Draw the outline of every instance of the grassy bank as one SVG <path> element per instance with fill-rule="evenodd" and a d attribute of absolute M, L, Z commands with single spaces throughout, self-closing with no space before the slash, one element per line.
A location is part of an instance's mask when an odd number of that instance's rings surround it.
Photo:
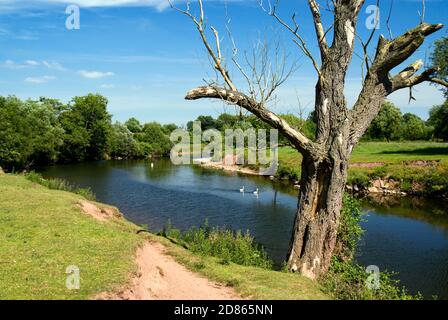
<path fill-rule="evenodd" d="M 369 186 L 370 182 L 377 178 L 389 178 L 398 181 L 401 191 L 427 194 L 448 193 L 448 144 L 444 143 L 418 142 L 362 142 L 354 150 L 350 163 L 349 176 L 348 180 L 350 184 L 357 184 L 361 186 Z M 300 163 L 302 159 L 300 153 L 289 147 L 284 147 L 279 149 L 279 169 L 277 173 L 279 177 L 288 178 L 292 180 L 300 180 Z"/>
<path fill-rule="evenodd" d="M 232 262 L 223 263 L 220 258 L 196 254 L 177 245 L 164 238 L 149 234 L 137 234 L 138 227 L 121 218 L 114 218 L 100 222 L 82 212 L 78 204 L 86 199 L 82 196 L 69 192 L 49 189 L 42 185 L 17 175 L 0 174 L 0 299 L 87 299 L 102 291 L 114 291 L 128 282 L 136 268 L 134 257 L 136 248 L 148 239 L 163 243 L 167 248 L 169 253 L 188 268 L 214 280 L 233 286 L 238 293 L 245 297 L 256 299 L 325 299 L 330 297 L 323 293 L 318 284 L 300 276 L 257 267 L 239 265 Z M 80 290 L 70 290 L 66 288 L 66 267 L 75 265 L 80 269 Z M 110 207 L 98 203 L 98 207 Z"/>
<path fill-rule="evenodd" d="M 143 241 L 135 233 L 136 227 L 122 219 L 113 219 L 103 222 L 99 222 L 82 212 L 78 204 L 83 197 L 69 192 L 53 190 L 27 180 L 22 176 L 8 175 L 2 174 L 0 180 L 0 299 L 85 299 L 96 293 L 113 289 L 127 281 L 129 274 L 135 270 L 133 259 L 136 248 Z M 66 268 L 73 265 L 80 269 L 80 290 L 68 290 L 65 285 L 67 276 Z"/>

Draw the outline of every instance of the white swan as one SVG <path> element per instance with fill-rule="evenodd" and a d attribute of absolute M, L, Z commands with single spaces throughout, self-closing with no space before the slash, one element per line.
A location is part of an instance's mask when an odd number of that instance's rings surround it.
<path fill-rule="evenodd" d="M 238 190 L 240 190 L 240 193 L 244 193 L 245 191 L 245 187 L 244 186 Z"/>
<path fill-rule="evenodd" d="M 253 193 L 253 194 L 258 196 L 259 192 L 259 190 L 257 187 L 256 189 Z"/>

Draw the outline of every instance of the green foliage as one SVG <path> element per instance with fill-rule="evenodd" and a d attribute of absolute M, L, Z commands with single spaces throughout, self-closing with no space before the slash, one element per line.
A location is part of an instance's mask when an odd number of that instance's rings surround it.
<path fill-rule="evenodd" d="M 87 160 L 101 160 L 107 152 L 108 140 L 111 129 L 111 116 L 107 111 L 107 99 L 100 95 L 89 94 L 83 97 L 74 97 L 66 110 L 61 113 L 59 120 L 65 131 L 63 147 L 61 151 L 61 159 L 65 162 L 75 162 Z"/>
<path fill-rule="evenodd" d="M 123 158 L 127 159 L 139 157 L 141 154 L 137 141 L 134 139 L 133 134 L 126 125 L 116 122 L 111 129 L 111 133 L 109 139 L 109 155 L 113 158 Z"/>
<path fill-rule="evenodd" d="M 55 111 L 48 101 L 31 101 L 33 100 L 22 101 L 13 96 L 8 97 L 0 97 L 0 166 L 7 170 L 18 170 L 35 165 L 55 162 L 58 155 L 58 149 L 62 142 L 60 137 L 64 132 L 57 122 Z"/>
<path fill-rule="evenodd" d="M 135 137 L 141 144 L 141 146 L 145 155 L 168 155 L 172 147 L 172 143 L 169 138 L 169 135 L 165 133 L 168 130 L 160 124 L 156 122 L 145 123 L 141 132 L 135 135 Z"/>
<path fill-rule="evenodd" d="M 437 77 L 446 81 L 448 81 L 448 37 L 443 37 L 435 42 L 435 48 L 431 56 L 433 66 L 438 68 Z M 448 97 L 448 89 L 444 87 L 445 96 Z"/>
<path fill-rule="evenodd" d="M 343 204 L 343 208 L 341 212 L 340 224 L 337 237 L 337 246 L 329 270 L 320 280 L 325 292 L 341 300 L 400 300 L 421 299 L 421 295 L 413 296 L 408 294 L 407 291 L 399 286 L 399 281 L 394 279 L 392 274 L 384 271 L 379 273 L 379 284 L 378 288 L 374 288 L 367 286 L 367 282 L 371 283 L 371 279 L 368 277 L 373 275 L 367 272 L 365 268 L 352 261 L 359 241 L 363 233 L 363 231 L 359 224 L 362 220 L 362 214 L 359 201 L 347 195 L 344 195 Z"/>
<path fill-rule="evenodd" d="M 178 127 L 174 124 L 163 125 L 153 122 L 143 125 L 135 118 L 129 119 L 124 125 L 120 123 L 111 124 L 111 116 L 107 110 L 107 98 L 97 94 L 89 94 L 81 97 L 74 97 L 69 104 L 64 104 L 57 100 L 43 97 L 37 101 L 29 100 L 23 101 L 13 96 L 0 98 L 0 166 L 7 171 L 20 171 L 38 165 L 46 165 L 58 162 L 72 163 L 84 161 L 99 160 L 110 157 L 115 158 L 143 158 L 153 155 L 168 155 L 172 145 L 169 136 L 172 131 Z"/>
<path fill-rule="evenodd" d="M 380 111 L 376 117 L 372 122 L 367 132 L 366 133 L 366 137 L 373 139 L 384 140 L 389 141 L 394 140 L 398 140 L 400 137 L 402 122 L 403 121 L 402 116 L 400 109 L 396 107 L 390 102 L 386 102 L 382 107 Z"/>
<path fill-rule="evenodd" d="M 393 141 L 404 140 L 408 141 L 425 140 L 430 140 L 433 134 L 434 128 L 430 123 L 428 124 L 419 117 L 413 114 L 409 113 L 402 115 L 401 111 L 390 102 L 386 102 L 382 107 L 379 113 L 372 122 L 362 140 L 380 140 Z"/>
<path fill-rule="evenodd" d="M 365 268 L 349 261 L 342 261 L 334 257 L 331 264 L 330 269 L 327 273 L 321 280 L 325 292 L 340 300 L 419 300 L 423 298 L 420 294 L 413 296 L 408 293 L 405 288 L 400 287 L 399 281 L 394 279 L 392 274 L 384 271 L 379 273 L 379 284 L 378 289 L 369 289 L 366 282 L 371 282 L 369 278 L 372 274 L 366 272 Z"/>
<path fill-rule="evenodd" d="M 391 165 L 387 166 L 387 175 L 395 181 L 399 181 L 401 190 L 406 192 L 424 195 L 430 195 L 434 196 L 441 195 L 448 193 L 448 163 L 444 162 L 437 165 L 418 167 L 398 165 Z"/>
<path fill-rule="evenodd" d="M 429 140 L 432 136 L 434 128 L 432 126 L 428 126 L 422 119 L 415 115 L 410 113 L 403 114 L 401 129 L 402 130 L 400 138 L 404 140 L 410 141 L 421 140 Z"/>
<path fill-rule="evenodd" d="M 353 169 L 354 170 L 350 170 L 350 173 L 348 177 L 347 182 L 349 185 L 356 185 L 359 187 L 368 187 L 370 183 L 371 178 L 369 176 L 365 171 L 361 170 L 357 170 Z"/>
<path fill-rule="evenodd" d="M 177 229 L 173 228 L 170 220 L 162 232 L 163 236 L 176 239 L 185 243 L 189 250 L 200 255 L 218 257 L 221 259 L 221 263 L 228 264 L 231 262 L 241 265 L 248 266 L 254 266 L 268 269 L 272 268 L 273 264 L 262 247 L 252 238 L 248 232 L 244 233 L 240 231 L 233 232 L 233 231 L 215 227 L 216 228 L 210 228 L 206 219 L 204 224 L 198 228 L 194 227 L 183 233 Z"/>
<path fill-rule="evenodd" d="M 430 111 L 430 115 L 428 121 L 428 123 L 434 127 L 434 138 L 440 139 L 444 141 L 448 141 L 448 100 L 446 100 L 444 104 L 439 106 L 434 106 Z"/>
<path fill-rule="evenodd" d="M 363 233 L 360 223 L 362 219 L 363 214 L 358 200 L 344 193 L 343 203 L 343 207 L 341 211 L 340 222 L 337 239 L 337 244 L 335 254 L 340 260 L 351 260 L 355 253 L 357 245 Z"/>
<path fill-rule="evenodd" d="M 129 131 L 133 133 L 137 133 L 141 132 L 143 127 L 142 126 L 138 120 L 135 118 L 133 117 L 131 118 L 125 122 L 125 126 L 127 127 Z"/>
<path fill-rule="evenodd" d="M 43 178 L 41 174 L 32 171 L 25 174 L 26 179 L 30 181 L 41 185 L 53 190 L 58 190 L 70 192 L 80 195 L 89 200 L 95 201 L 96 197 L 90 188 L 80 188 L 72 185 L 65 180 L 56 178 L 47 179 Z"/>

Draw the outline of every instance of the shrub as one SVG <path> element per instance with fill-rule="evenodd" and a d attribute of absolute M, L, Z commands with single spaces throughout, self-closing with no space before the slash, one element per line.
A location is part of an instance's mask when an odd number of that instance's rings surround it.
<path fill-rule="evenodd" d="M 356 185 L 360 187 L 367 188 L 370 184 L 370 179 L 368 175 L 366 172 L 359 170 L 355 169 L 351 169 L 349 172 L 349 177 L 348 175 L 347 183 L 350 185 Z"/>
<path fill-rule="evenodd" d="M 166 226 L 162 232 L 162 236 L 173 238 L 184 242 L 190 251 L 202 255 L 217 257 L 221 259 L 221 263 L 226 264 L 231 262 L 242 265 L 249 266 L 253 266 L 270 269 L 273 267 L 273 262 L 268 257 L 262 246 L 255 241 L 253 237 L 250 236 L 249 232 L 244 233 L 240 231 L 232 231 L 227 229 L 215 227 L 211 228 L 206 220 L 202 226 L 198 227 L 194 227 L 182 233 L 177 229 L 173 228 L 169 220 Z"/>
<path fill-rule="evenodd" d="M 90 188 L 80 188 L 72 185 L 65 180 L 57 178 L 46 179 L 42 177 L 42 175 L 33 171 L 25 174 L 26 179 L 30 181 L 41 185 L 53 190 L 60 190 L 74 193 L 84 197 L 88 200 L 95 201 L 96 197 Z"/>
<path fill-rule="evenodd" d="M 337 240 L 337 246 L 328 271 L 320 280 L 323 286 L 324 291 L 338 299 L 345 300 L 399 300 L 422 299 L 420 294 L 413 296 L 407 293 L 406 289 L 399 286 L 399 281 L 393 278 L 393 274 L 384 271 L 379 274 L 379 285 L 377 289 L 371 289 L 365 284 L 369 279 L 370 273 L 366 272 L 365 268 L 353 262 L 353 257 L 360 239 L 363 233 L 363 231 L 359 224 L 362 220 L 362 214 L 359 201 L 347 195 L 344 195 L 343 208 L 341 212 L 341 217 Z"/>
<path fill-rule="evenodd" d="M 409 300 L 422 299 L 422 296 L 419 294 L 415 296 L 408 294 L 405 288 L 399 286 L 399 281 L 392 278 L 393 274 L 386 272 L 379 273 L 379 284 L 378 289 L 369 289 L 366 284 L 371 274 L 366 272 L 365 268 L 350 261 L 342 261 L 334 256 L 329 270 L 322 280 L 324 290 L 336 298 L 342 300 Z"/>
<path fill-rule="evenodd" d="M 359 201 L 345 193 L 343 201 L 343 207 L 341 211 L 340 223 L 338 232 L 336 249 L 334 254 L 339 259 L 344 261 L 351 260 L 356 251 L 357 245 L 364 231 L 363 230 L 360 225 L 363 215 L 361 210 Z"/>

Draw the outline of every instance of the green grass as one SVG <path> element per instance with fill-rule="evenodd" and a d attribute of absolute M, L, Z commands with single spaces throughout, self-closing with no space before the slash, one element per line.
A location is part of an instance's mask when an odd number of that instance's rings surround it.
<path fill-rule="evenodd" d="M 134 256 L 135 250 L 142 240 L 135 233 L 136 227 L 122 219 L 115 219 L 105 222 L 99 222 L 82 212 L 77 203 L 82 197 L 69 192 L 50 190 L 45 187 L 27 180 L 22 176 L 1 174 L 0 182 L 0 299 L 86 299 L 97 293 L 115 288 L 128 280 L 130 274 L 135 271 Z M 74 265 L 80 269 L 80 290 L 70 290 L 66 288 L 66 267 Z"/>
<path fill-rule="evenodd" d="M 446 143 L 411 141 L 413 142 L 362 142 L 355 147 L 350 163 L 380 162 L 383 162 L 387 164 L 394 164 L 401 163 L 404 161 L 427 160 L 439 160 L 448 163 L 448 144 Z"/>
<path fill-rule="evenodd" d="M 236 291 L 244 298 L 270 300 L 314 300 L 331 299 L 331 297 L 323 293 L 319 284 L 305 277 L 295 274 L 255 267 L 239 265 L 231 262 L 223 264 L 221 258 L 199 255 L 197 255 L 187 250 L 165 238 L 152 235 L 152 239 L 163 244 L 167 247 L 167 253 L 189 269 L 202 275 L 212 280 L 234 287 Z"/>
<path fill-rule="evenodd" d="M 95 201 L 97 196 L 92 192 L 90 188 L 80 188 L 75 186 L 71 184 L 67 181 L 63 179 L 55 178 L 47 179 L 43 178 L 41 174 L 32 171 L 24 175 L 30 181 L 44 186 L 50 189 L 57 190 L 66 191 L 74 193 L 80 195 L 89 200 Z"/>
<path fill-rule="evenodd" d="M 257 267 L 244 266 L 229 262 L 223 263 L 221 258 L 195 254 L 161 237 L 145 234 L 137 235 L 136 231 L 141 229 L 123 219 L 115 218 L 102 223 L 81 212 L 77 204 L 84 197 L 65 191 L 51 190 L 20 175 L 0 174 L 0 299 L 88 299 L 101 292 L 117 290 L 128 282 L 132 274 L 137 271 L 134 259 L 136 248 L 148 239 L 160 242 L 168 248 L 168 253 L 188 268 L 211 279 L 234 287 L 236 291 L 244 297 L 254 299 L 326 299 L 330 297 L 323 293 L 319 284 L 301 276 Z M 67 290 L 66 285 L 66 268 L 72 264 L 80 268 L 80 290 Z M 102 204 L 96 204 L 101 207 L 110 207 Z"/>

